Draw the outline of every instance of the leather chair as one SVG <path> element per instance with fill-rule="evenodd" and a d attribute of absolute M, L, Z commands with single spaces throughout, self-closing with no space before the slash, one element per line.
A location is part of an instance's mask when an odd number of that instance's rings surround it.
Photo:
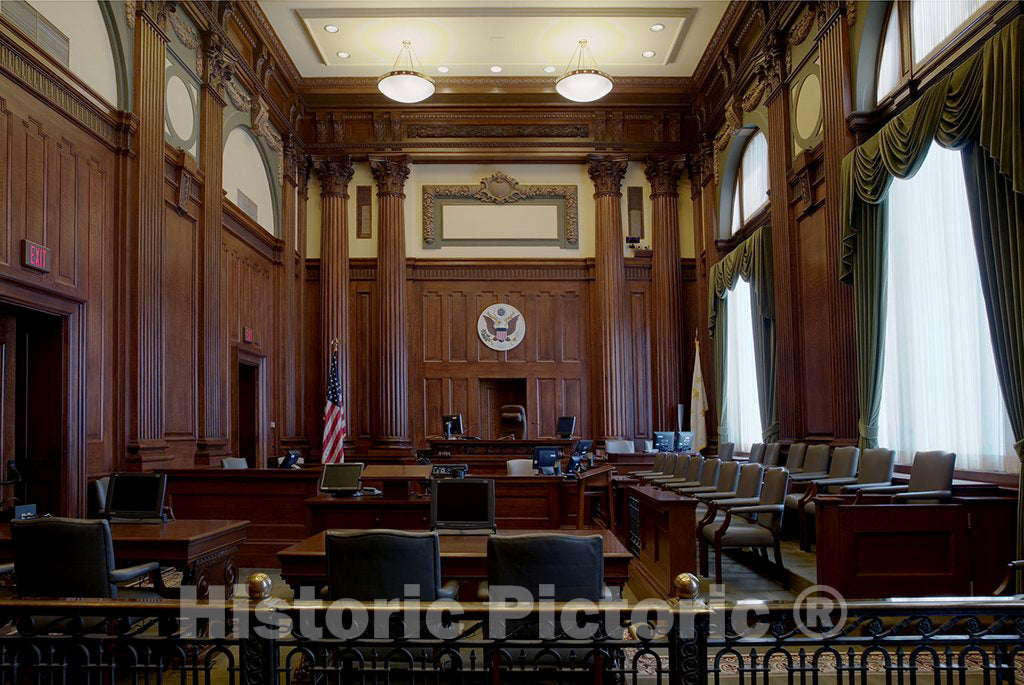
<path fill-rule="evenodd" d="M 804 443 L 794 443 L 790 445 L 785 465 L 786 469 L 793 475 L 802 472 L 807 445 Z"/>
<path fill-rule="evenodd" d="M 328 583 L 327 600 L 350 599 L 360 601 L 406 599 L 405 585 L 416 585 L 419 589 L 419 601 L 429 602 L 441 599 L 453 599 L 457 597 L 459 584 L 455 580 L 442 585 L 441 581 L 439 539 L 437 533 L 388 530 L 367 530 L 363 531 L 327 531 L 325 541 Z"/>
<path fill-rule="evenodd" d="M 512 476 L 534 476 L 533 459 L 514 459 L 506 461 L 507 475 Z"/>
<path fill-rule="evenodd" d="M 697 519 L 696 538 L 700 539 L 703 528 L 716 520 L 722 520 L 724 516 L 724 510 L 733 506 L 747 506 L 759 504 L 765 469 L 764 465 L 747 463 L 741 466 L 735 488 L 731 491 L 704 493 L 697 493 L 692 496 L 699 500 L 695 513 Z"/>
<path fill-rule="evenodd" d="M 634 444 L 632 440 L 607 440 L 605 444 L 605 454 L 628 454 L 634 452 Z"/>
<path fill-rule="evenodd" d="M 706 525 L 699 537 L 702 575 L 708 575 L 708 562 L 709 546 L 713 545 L 715 549 L 715 581 L 720 584 L 722 580 L 722 551 L 726 548 L 773 548 L 775 563 L 779 571 L 782 583 L 788 590 L 788 580 L 782 560 L 779 535 L 785 509 L 784 502 L 789 483 L 789 475 L 785 468 L 775 467 L 766 471 L 759 501 L 756 505 L 727 507 L 723 520 Z"/>
<path fill-rule="evenodd" d="M 222 466 L 225 469 L 247 469 L 249 468 L 247 460 L 245 458 L 233 457 L 221 458 Z"/>
<path fill-rule="evenodd" d="M 651 478 L 662 476 L 672 476 L 678 463 L 687 459 L 686 455 L 679 455 L 672 453 L 667 453 L 662 463 L 661 471 L 642 475 L 636 473 L 632 474 L 637 477 L 642 481 L 646 481 Z"/>
<path fill-rule="evenodd" d="M 596 601 L 612 598 L 612 593 L 604 584 L 603 540 L 601 536 L 582 536 L 539 533 L 520 535 L 491 536 L 488 541 L 488 581 L 481 584 L 479 596 L 482 601 L 489 601 L 491 589 L 500 586 L 513 586 L 526 589 L 536 598 L 540 598 L 540 585 L 553 585 L 554 597 L 544 597 L 559 602 L 581 599 Z"/>
<path fill-rule="evenodd" d="M 644 439 L 633 439 L 633 448 L 635 453 L 648 453 L 653 451 L 653 441 Z"/>
<path fill-rule="evenodd" d="M 653 461 L 652 468 L 650 469 L 632 472 L 632 476 L 639 478 L 644 476 L 661 474 L 664 463 L 669 454 L 662 452 L 655 454 Z"/>
<path fill-rule="evenodd" d="M 750 449 L 748 460 L 749 463 L 762 463 L 764 458 L 765 446 L 763 443 L 753 443 Z"/>
<path fill-rule="evenodd" d="M 653 484 L 663 486 L 669 483 L 676 484 L 693 483 L 698 481 L 703 467 L 703 458 L 698 455 L 681 455 L 677 461 L 676 467 L 672 475 L 651 477 L 647 480 Z"/>
<path fill-rule="evenodd" d="M 735 449 L 735 444 L 731 442 L 724 442 L 719 445 L 718 452 L 718 457 L 721 461 L 725 462 L 733 460 Z"/>
<path fill-rule="evenodd" d="M 807 446 L 803 466 L 803 470 L 798 474 L 792 476 L 793 481 L 800 481 L 820 479 L 828 477 L 831 460 L 830 449 L 828 445 L 821 444 Z"/>
<path fill-rule="evenodd" d="M 814 484 L 825 481 L 836 479 L 855 479 L 858 467 L 860 452 L 859 448 L 851 446 L 845 446 L 834 449 L 829 469 L 824 478 L 809 480 L 805 478 L 798 479 L 792 476 L 793 482 L 802 482 L 811 484 L 805 492 L 788 495 L 786 501 L 786 507 L 794 511 L 800 508 L 800 503 L 807 498 Z"/>
<path fill-rule="evenodd" d="M 767 467 L 771 467 L 778 466 L 781 454 L 781 444 L 777 442 L 770 443 L 765 446 L 763 458 L 761 462 Z"/>
<path fill-rule="evenodd" d="M 525 439 L 526 435 L 526 409 L 521 405 L 504 405 L 499 408 L 500 422 L 500 437 L 505 437 L 511 435 L 515 439 Z"/>
<path fill-rule="evenodd" d="M 53 517 L 11 521 L 10 528 L 18 595 L 22 597 L 56 597 L 158 599 L 169 594 L 164 586 L 159 564 L 151 562 L 120 569 L 115 568 L 113 545 L 109 524 L 106 520 Z M 153 588 L 125 588 L 118 585 L 149 576 Z"/>
<path fill-rule="evenodd" d="M 671 482 L 662 484 L 662 487 L 670 487 L 677 492 L 684 494 L 690 494 L 696 491 L 705 492 L 712 492 L 716 490 L 716 485 L 718 481 L 722 463 L 720 459 L 715 458 L 703 460 L 703 467 L 698 481 L 694 483 L 689 482 L 676 485 L 672 485 Z"/>
<path fill-rule="evenodd" d="M 905 485 L 854 485 L 844 487 L 843 492 L 854 492 L 874 495 L 879 494 L 891 494 L 893 502 L 917 501 L 922 500 L 935 502 L 950 498 L 956 457 L 955 453 L 939 451 L 917 452 L 912 465 L 909 482 Z"/>
<path fill-rule="evenodd" d="M 716 496 L 722 498 L 733 496 L 737 487 L 740 471 L 740 463 L 735 461 L 724 461 L 720 461 L 714 483 L 710 486 L 704 486 L 696 488 L 688 488 L 681 493 L 698 499 L 703 495 L 713 500 Z M 713 468 L 709 463 L 705 465 L 705 472 Z M 698 503 L 698 508 L 705 506 Z"/>
<path fill-rule="evenodd" d="M 106 510 L 107 494 L 109 486 L 109 476 L 104 476 L 91 483 L 89 488 L 91 497 L 90 509 L 90 513 L 94 513 L 97 518 L 106 518 Z"/>

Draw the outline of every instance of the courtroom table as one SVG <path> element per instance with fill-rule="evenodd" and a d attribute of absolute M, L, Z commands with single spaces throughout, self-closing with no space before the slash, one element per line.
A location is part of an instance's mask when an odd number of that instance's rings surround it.
<path fill-rule="evenodd" d="M 453 579 L 461 582 L 460 595 L 462 599 L 471 600 L 476 599 L 476 585 L 487 578 L 487 535 L 439 534 L 441 571 L 443 583 Z M 325 533 L 321 532 L 278 553 L 282 578 L 298 594 L 298 588 L 305 586 L 323 587 L 327 583 L 325 542 Z M 629 579 L 629 564 L 633 556 L 609 530 L 586 531 L 566 530 L 559 534 L 583 536 L 600 535 L 603 539 L 604 567 L 605 583 L 610 587 L 623 587 Z M 552 531 L 524 530 L 502 530 L 498 535 L 515 535 L 527 533 L 546 533 Z"/>
<path fill-rule="evenodd" d="M 430 458 L 433 464 L 468 464 L 470 476 L 484 476 L 501 475 L 507 473 L 506 462 L 512 459 L 533 458 L 534 448 L 544 446 L 558 447 L 563 458 L 568 458 L 574 452 L 578 439 L 564 439 L 488 440 L 466 439 L 429 439 L 428 444 L 431 454 Z"/>
<path fill-rule="evenodd" d="M 210 468 L 171 469 L 159 470 L 168 476 L 168 501 L 178 519 L 247 519 L 250 523 L 247 540 L 236 557 L 240 567 L 271 568 L 277 565 L 277 552 L 309 535 L 308 511 L 303 502 L 318 492 L 320 465 L 306 469 L 232 469 Z"/>
<path fill-rule="evenodd" d="M 413 496 L 393 498 L 382 495 L 344 496 L 333 496 L 329 494 L 319 494 L 305 500 L 304 505 L 308 511 L 309 529 L 310 534 L 338 528 L 351 529 L 385 528 L 419 530 L 428 530 L 431 524 L 431 506 L 429 496 Z"/>
<path fill-rule="evenodd" d="M 625 489 L 628 513 L 628 548 L 636 557 L 637 562 L 634 566 L 634 578 L 640 582 L 638 589 L 663 598 L 671 597 L 673 581 L 678 574 L 686 572 L 697 574 L 695 529 L 697 500 L 649 485 L 628 485 Z"/>
<path fill-rule="evenodd" d="M 995 494 L 991 496 L 955 496 L 943 504 L 888 503 L 888 497 L 864 495 L 857 505 L 853 495 L 825 495 L 815 497 L 817 583 L 835 588 L 846 599 L 868 599 L 884 596 L 943 596 L 990 595 L 1003 579 L 1007 565 L 1014 557 L 1014 539 L 1016 499 L 1012 496 Z"/>
<path fill-rule="evenodd" d="M 236 555 L 246 539 L 249 521 L 215 520 L 189 520 L 177 519 L 162 524 L 110 523 L 116 565 L 120 568 L 155 561 L 164 566 L 170 566 L 185 572 L 181 585 L 196 585 L 198 598 L 208 598 L 210 586 L 223 585 L 229 596 L 238 577 Z M 9 561 L 13 558 L 10 524 L 0 524 L 0 560 Z"/>
<path fill-rule="evenodd" d="M 366 464 L 362 473 L 362 482 L 364 486 L 375 486 L 380 483 L 384 498 L 395 499 L 407 498 L 416 493 L 423 493 L 431 477 L 432 469 L 431 465 L 410 465 Z"/>
<path fill-rule="evenodd" d="M 604 456 L 604 461 L 615 468 L 617 474 L 622 475 L 627 475 L 637 471 L 651 470 L 656 452 L 630 452 L 628 453 L 606 453 Z"/>

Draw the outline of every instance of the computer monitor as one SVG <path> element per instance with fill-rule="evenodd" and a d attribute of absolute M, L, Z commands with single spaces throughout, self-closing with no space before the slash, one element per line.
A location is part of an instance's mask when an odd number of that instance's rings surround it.
<path fill-rule="evenodd" d="M 286 469 L 290 469 L 294 466 L 296 466 L 301 456 L 301 452 L 294 450 L 288 452 L 286 456 L 282 457 L 279 462 L 279 468 Z"/>
<path fill-rule="evenodd" d="M 676 436 L 675 432 L 665 431 L 654 431 L 653 448 L 659 452 L 670 452 L 675 450 Z"/>
<path fill-rule="evenodd" d="M 576 421 L 576 416 L 563 416 L 558 419 L 556 430 L 556 433 L 559 438 L 570 439 L 575 431 Z"/>
<path fill-rule="evenodd" d="M 578 455 L 582 458 L 588 454 L 593 446 L 593 440 L 579 440 L 576 445 L 574 452 L 574 455 Z"/>
<path fill-rule="evenodd" d="M 462 479 L 449 479 L 433 480 L 431 486 L 431 513 L 432 529 L 437 530 L 450 529 L 461 530 L 478 529 L 495 530 L 495 488 L 493 479 L 464 478 Z"/>
<path fill-rule="evenodd" d="M 166 474 L 148 473 L 136 473 L 116 473 L 111 476 L 108 486 L 106 509 L 107 515 L 112 518 L 161 519 L 163 515 L 167 478 Z"/>
<path fill-rule="evenodd" d="M 361 476 L 364 464 L 360 463 L 347 463 L 324 464 L 319 486 L 320 491 L 338 496 L 347 495 L 353 495 L 361 491 Z"/>
<path fill-rule="evenodd" d="M 539 446 L 534 448 L 533 466 L 536 471 L 543 475 L 554 475 L 556 471 L 555 467 L 558 463 L 559 455 L 559 448 L 551 446 Z"/>
<path fill-rule="evenodd" d="M 566 474 L 577 474 L 582 470 L 582 466 L 584 455 L 580 454 L 573 454 L 570 458 L 566 467 Z"/>
<path fill-rule="evenodd" d="M 680 431 L 676 433 L 676 439 L 675 450 L 681 452 L 688 452 L 692 450 L 694 434 L 692 431 Z"/>
<path fill-rule="evenodd" d="M 451 415 L 444 415 L 441 421 L 443 434 L 447 437 L 454 435 L 463 435 L 463 424 L 461 414 L 453 414 Z"/>

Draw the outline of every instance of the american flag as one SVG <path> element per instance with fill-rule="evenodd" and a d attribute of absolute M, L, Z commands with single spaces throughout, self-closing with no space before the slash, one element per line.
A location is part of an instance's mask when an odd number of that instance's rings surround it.
<path fill-rule="evenodd" d="M 344 461 L 343 440 L 347 433 L 347 427 L 345 410 L 342 402 L 338 358 L 338 349 L 336 345 L 332 345 L 331 359 L 329 377 L 324 415 L 324 425 L 322 443 L 322 464 L 339 463 Z"/>

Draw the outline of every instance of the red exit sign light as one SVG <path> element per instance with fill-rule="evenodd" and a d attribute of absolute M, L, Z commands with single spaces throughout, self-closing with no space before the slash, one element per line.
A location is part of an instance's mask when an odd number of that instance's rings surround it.
<path fill-rule="evenodd" d="M 39 271 L 43 273 L 47 273 L 51 270 L 50 263 L 51 256 L 50 249 L 44 246 L 25 239 L 23 242 L 23 257 L 22 262 L 23 266 Z"/>
<path fill-rule="evenodd" d="M 243 342 L 248 343 L 253 343 L 255 338 L 253 329 L 248 327 L 243 327 Z"/>

